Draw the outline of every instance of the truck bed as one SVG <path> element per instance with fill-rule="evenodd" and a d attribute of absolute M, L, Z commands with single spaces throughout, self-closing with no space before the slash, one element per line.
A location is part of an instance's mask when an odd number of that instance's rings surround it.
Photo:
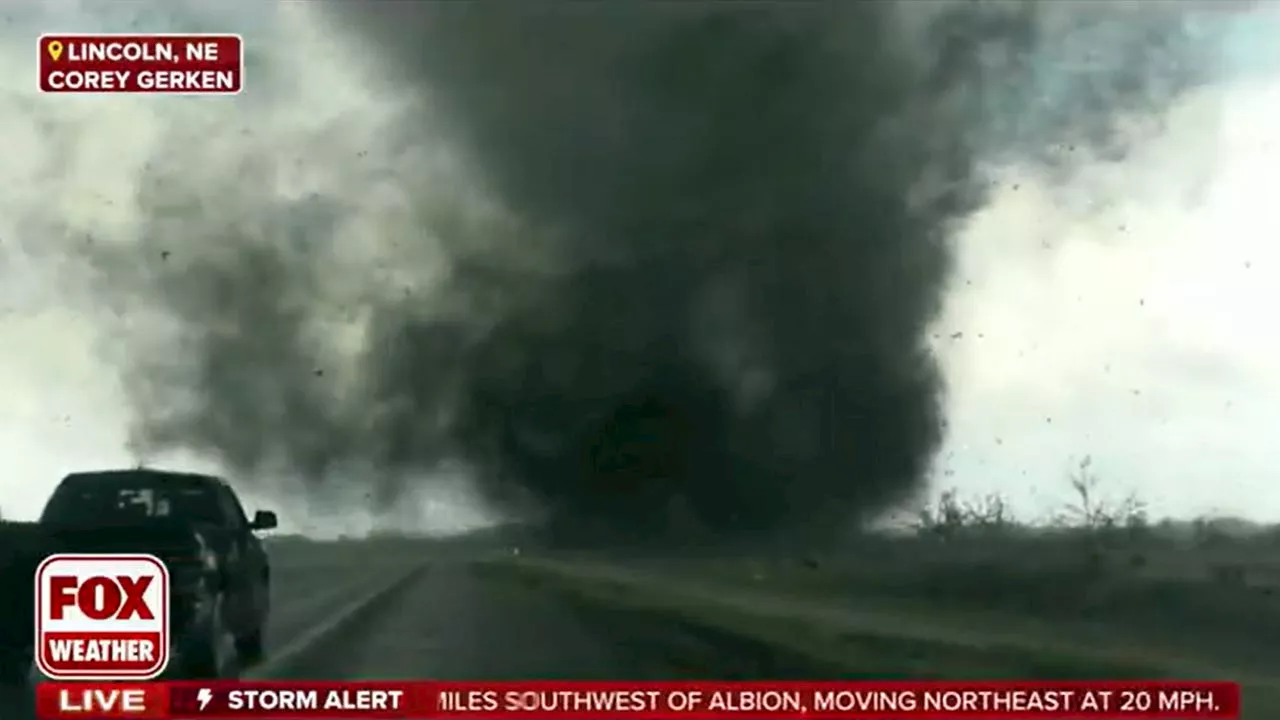
<path fill-rule="evenodd" d="M 0 683 L 22 682 L 27 670 L 27 654 L 33 638 L 34 600 L 33 575 L 41 559 L 46 556 L 52 538 L 42 532 L 36 523 L 0 521 L 0 586 L 6 589 L 0 593 Z"/>

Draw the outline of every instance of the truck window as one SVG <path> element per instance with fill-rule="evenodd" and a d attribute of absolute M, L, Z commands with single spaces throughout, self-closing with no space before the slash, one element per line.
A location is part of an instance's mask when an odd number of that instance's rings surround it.
<path fill-rule="evenodd" d="M 168 519 L 226 525 L 225 504 L 215 483 L 189 480 L 180 476 L 132 475 L 121 474 L 65 483 L 56 489 L 46 506 L 41 518 L 42 522 L 67 525 L 91 525 L 107 523 L 129 523 Z"/>
<path fill-rule="evenodd" d="M 117 491 L 117 499 L 116 506 L 118 510 L 136 511 L 147 517 L 169 517 L 171 510 L 171 505 L 167 497 L 157 497 L 155 490 L 151 488 L 123 488 Z"/>
<path fill-rule="evenodd" d="M 248 519 L 235 493 L 228 486 L 221 486 L 218 493 L 223 514 L 229 526 L 237 528 L 242 528 L 248 524 Z"/>

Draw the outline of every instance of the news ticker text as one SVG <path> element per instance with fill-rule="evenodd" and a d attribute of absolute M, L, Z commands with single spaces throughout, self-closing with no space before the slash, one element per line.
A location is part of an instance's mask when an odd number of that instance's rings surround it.
<path fill-rule="evenodd" d="M 36 687 L 37 716 L 42 720 L 139 718 L 177 720 L 364 718 L 381 720 L 485 718 L 489 720 L 598 720 L 610 718 L 644 718 L 648 720 L 703 720 L 736 717 L 766 719 L 845 720 L 890 720 L 900 718 L 939 718 L 1116 720 L 1130 718 L 1235 719 L 1241 710 L 1238 684 L 1219 682 L 749 682 L 237 682 L 184 682 L 42 683 Z"/>

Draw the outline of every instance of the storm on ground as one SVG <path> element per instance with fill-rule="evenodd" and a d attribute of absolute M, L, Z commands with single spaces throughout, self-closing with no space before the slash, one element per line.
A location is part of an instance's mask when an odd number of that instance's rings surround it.
<path fill-rule="evenodd" d="M 295 527 L 355 531 L 379 525 L 453 531 L 507 517 L 538 517 L 568 534 L 663 539 L 826 533 L 945 490 L 1002 494 L 1027 515 L 1046 512 L 1065 495 L 1064 473 L 1087 454 L 1110 492 L 1139 494 L 1157 515 L 1221 512 L 1266 520 L 1280 513 L 1264 482 L 1277 463 L 1265 450 L 1280 351 L 1264 328 L 1278 260 L 1266 241 L 1280 219 L 1264 192 L 1278 172 L 1270 129 L 1280 114 L 1280 53 L 1265 42 L 1280 13 L 1243 4 L 904 3 L 634 6 L 492 7 L 437 4 L 58 3 L 14 9 L 0 41 L 10 72 L 0 83 L 0 124 L 11 147 L 0 232 L 4 403 L 0 446 L 13 467 L 0 498 L 5 514 L 30 517 L 65 471 L 140 463 L 226 471 L 255 500 L 280 504 Z M 39 96 L 34 89 L 34 38 L 40 33 L 126 30 L 243 32 L 247 45 L 246 92 L 233 98 Z"/>

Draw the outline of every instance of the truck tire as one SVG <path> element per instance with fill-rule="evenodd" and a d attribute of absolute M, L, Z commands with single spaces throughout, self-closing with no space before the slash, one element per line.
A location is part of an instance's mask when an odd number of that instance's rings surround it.
<path fill-rule="evenodd" d="M 259 662 L 265 655 L 265 648 L 264 635 L 270 613 L 270 580 L 269 571 L 264 576 L 259 595 L 262 605 L 257 610 L 257 623 L 251 630 L 240 635 L 236 641 L 236 647 L 241 663 L 247 665 Z"/>
<path fill-rule="evenodd" d="M 247 664 L 256 663 L 263 659 L 265 652 L 263 634 L 263 629 L 259 627 L 236 639 L 236 649 L 240 662 Z"/>
<path fill-rule="evenodd" d="M 189 639 L 182 651 L 180 672 L 183 679 L 236 679 L 240 673 L 240 664 L 236 639 L 229 629 L 223 618 L 223 595 L 219 594 L 215 601 L 208 626 Z"/>

